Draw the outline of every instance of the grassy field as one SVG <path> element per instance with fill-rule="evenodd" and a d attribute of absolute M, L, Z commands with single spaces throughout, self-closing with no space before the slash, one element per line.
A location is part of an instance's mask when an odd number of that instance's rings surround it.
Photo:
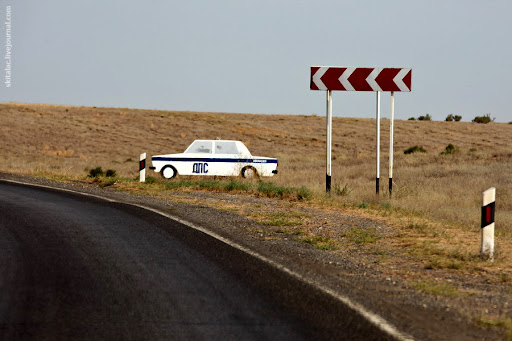
<path fill-rule="evenodd" d="M 74 178 L 86 176 L 88 169 L 100 166 L 106 169 L 115 169 L 120 176 L 137 177 L 138 155 L 145 151 L 149 155 L 181 152 L 195 139 L 232 139 L 244 141 L 254 155 L 277 157 L 279 161 L 279 175 L 268 180 L 279 186 L 306 187 L 318 198 L 323 198 L 325 189 L 325 117 L 158 111 L 117 108 L 73 107 L 8 103 L 0 105 L 2 143 L 0 147 L 0 170 L 10 172 L 66 176 Z M 382 193 L 378 198 L 375 193 L 375 119 L 335 118 L 333 122 L 333 194 L 330 200 L 341 205 L 362 205 L 391 207 L 406 214 L 416 215 L 469 229 L 478 229 L 482 191 L 493 186 L 497 188 L 497 204 L 496 217 L 498 234 L 512 235 L 512 125 L 499 123 L 481 124 L 466 122 L 395 121 L 394 196 L 390 201 L 387 194 L 389 138 L 389 120 L 382 119 L 381 160 L 381 173 Z M 424 148 L 426 153 L 403 154 L 405 150 L 416 145 Z M 454 154 L 443 154 L 450 143 L 456 147 Z"/>

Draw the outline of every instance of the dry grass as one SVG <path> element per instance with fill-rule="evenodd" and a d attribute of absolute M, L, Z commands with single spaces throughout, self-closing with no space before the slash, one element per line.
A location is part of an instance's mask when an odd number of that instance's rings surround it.
<path fill-rule="evenodd" d="M 80 177 L 86 174 L 85 169 L 99 166 L 114 169 L 122 176 L 133 177 L 137 176 L 138 155 L 145 151 L 150 155 L 182 151 L 196 138 L 213 139 L 217 138 L 242 140 L 255 155 L 279 157 L 279 175 L 271 179 L 274 185 L 292 187 L 305 186 L 319 197 L 323 196 L 325 185 L 325 118 L 313 116 L 256 115 L 242 114 L 181 112 L 125 109 L 118 108 L 72 107 L 8 103 L 0 105 L 0 134 L 2 142 L 0 146 L 0 171 Z M 375 164 L 375 119 L 334 118 L 333 126 L 333 185 L 348 189 L 341 195 L 332 194 L 336 203 L 356 206 L 361 203 L 377 206 L 384 202 L 405 214 L 418 215 L 472 229 L 478 229 L 481 192 L 492 186 L 497 187 L 497 233 L 512 234 L 512 125 L 493 123 L 395 121 L 395 140 L 394 197 L 389 201 L 386 188 L 378 199 L 374 194 Z M 387 184 L 388 121 L 383 119 L 381 173 L 381 183 Z M 428 152 L 404 155 L 403 150 L 415 145 L 423 146 Z M 450 142 L 460 150 L 451 155 L 439 155 Z"/>

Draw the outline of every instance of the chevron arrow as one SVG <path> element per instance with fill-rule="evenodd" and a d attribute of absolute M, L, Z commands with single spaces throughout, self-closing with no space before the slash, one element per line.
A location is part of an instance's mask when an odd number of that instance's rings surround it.
<path fill-rule="evenodd" d="M 411 91 L 411 80 L 412 74 L 411 76 L 412 70 L 410 69 L 401 69 L 398 73 L 393 79 L 395 83 L 400 89 L 400 91 Z"/>

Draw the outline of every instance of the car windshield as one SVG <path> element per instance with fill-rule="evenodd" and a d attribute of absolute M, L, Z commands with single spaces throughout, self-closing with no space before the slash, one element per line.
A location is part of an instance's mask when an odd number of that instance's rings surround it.
<path fill-rule="evenodd" d="M 184 153 L 207 153 L 211 154 L 212 152 L 212 141 L 194 141 L 187 149 Z"/>
<path fill-rule="evenodd" d="M 239 154 L 239 152 L 235 142 L 233 141 L 216 141 L 216 154 Z"/>

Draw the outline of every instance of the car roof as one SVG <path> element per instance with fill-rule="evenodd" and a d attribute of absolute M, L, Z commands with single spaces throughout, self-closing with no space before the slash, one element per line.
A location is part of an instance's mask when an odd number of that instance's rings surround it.
<path fill-rule="evenodd" d="M 242 141 L 236 140 L 221 140 L 217 139 L 213 140 L 205 139 L 196 139 L 198 140 L 194 140 L 194 142 L 197 141 L 208 141 L 225 142 L 240 142 Z"/>

